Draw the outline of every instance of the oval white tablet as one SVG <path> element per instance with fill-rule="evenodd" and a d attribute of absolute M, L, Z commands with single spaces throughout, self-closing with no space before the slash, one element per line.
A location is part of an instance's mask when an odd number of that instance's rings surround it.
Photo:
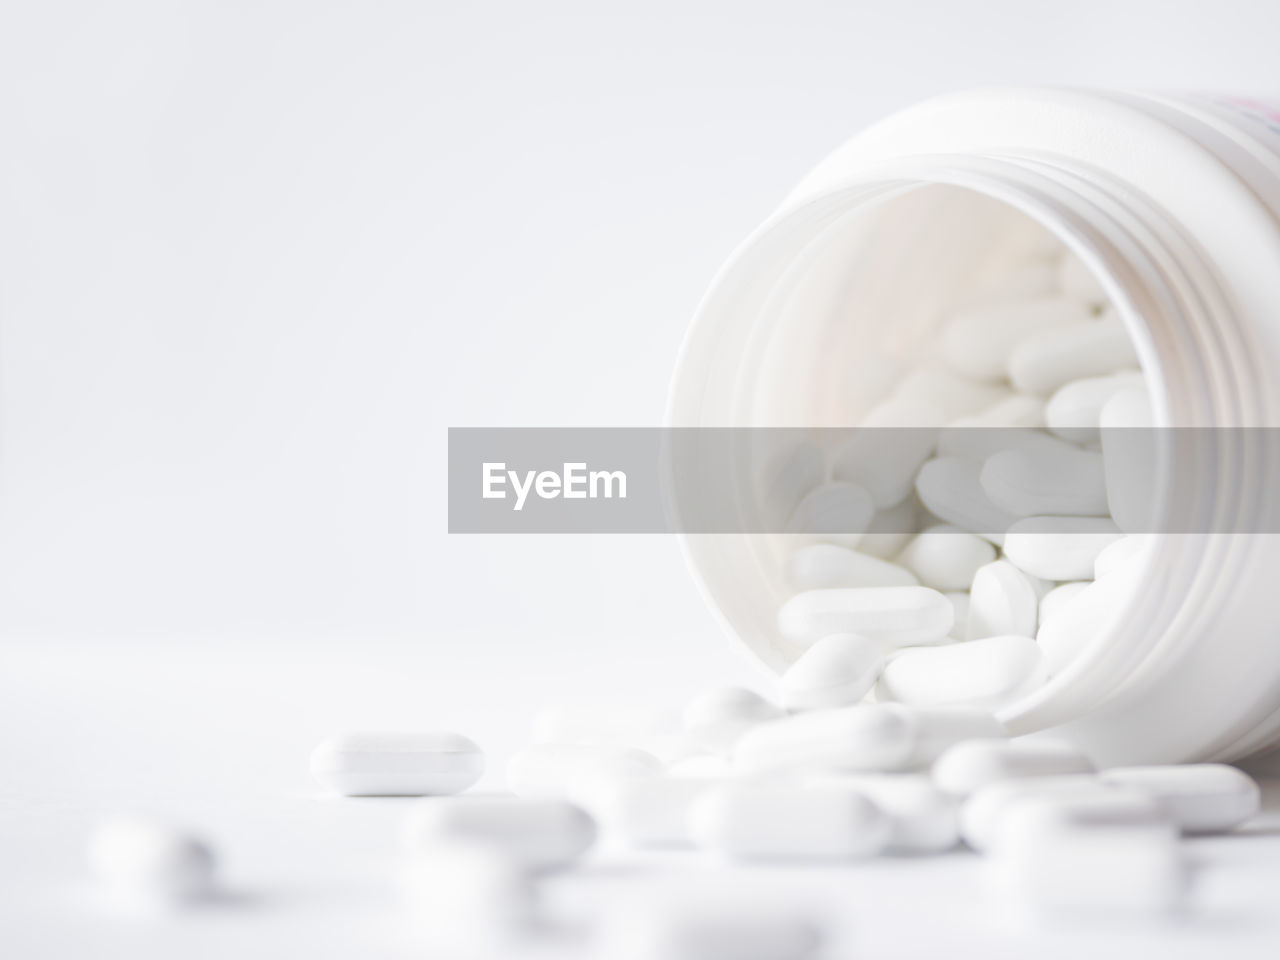
<path fill-rule="evenodd" d="M 969 595 L 968 617 L 965 629 L 965 639 L 974 640 L 1003 635 L 1035 636 L 1040 590 L 1044 583 L 1020 570 L 1007 560 L 999 560 L 981 567 L 974 575 Z"/>
<path fill-rule="evenodd" d="M 888 662 L 876 687 L 877 699 L 915 705 L 938 705 L 961 704 L 991 708 L 1006 704 L 1038 687 L 1047 677 L 1039 648 L 1033 638 L 1024 636 L 1002 636 L 937 647 L 905 650 Z"/>
<path fill-rule="evenodd" d="M 919 578 L 921 584 L 940 591 L 959 590 L 969 587 L 974 574 L 979 568 L 995 559 L 995 548 L 988 541 L 951 525 L 935 525 L 921 532 L 907 545 L 898 559 Z"/>
<path fill-rule="evenodd" d="M 446 732 L 422 733 L 360 733 L 337 736 L 324 741 L 315 748 L 311 756 L 311 772 L 319 782 L 345 796 L 417 796 L 456 794 L 479 781 L 485 769 L 485 756 L 476 744 L 462 735 Z"/>
<path fill-rule="evenodd" d="M 1006 558 L 1024 572 L 1046 580 L 1062 581 L 1091 579 L 1094 574 L 1094 564 L 1100 552 L 1123 535 L 1110 517 L 1090 517 L 1036 516 L 1019 520 L 1008 529 L 1004 546 Z"/>
<path fill-rule="evenodd" d="M 742 737 L 736 745 L 733 757 L 735 768 L 743 772 L 802 771 L 889 771 L 901 769 L 911 758 L 916 739 L 915 724 L 910 712 L 895 704 L 860 704 L 849 707 L 802 713 L 757 726 Z"/>
<path fill-rule="evenodd" d="M 846 789 L 757 784 L 724 785 L 702 796 L 695 802 L 689 819 L 690 834 L 698 847 L 735 858 L 752 859 L 842 860 L 870 857 L 884 850 L 890 839 L 892 825 L 885 813 L 862 793 Z"/>
<path fill-rule="evenodd" d="M 882 648 L 873 641 L 855 634 L 833 634 L 818 641 L 803 654 L 783 675 L 780 686 L 780 699 L 783 707 L 790 711 L 821 710 L 853 705 L 863 698 L 873 687 L 884 665 Z"/>
<path fill-rule="evenodd" d="M 1107 494 L 1102 455 L 1060 442 L 1057 446 L 1007 450 L 993 455 L 985 461 L 980 474 L 981 485 L 988 498 L 999 508 L 1020 517 L 1043 515 L 1062 516 L 1103 517 L 1108 515 Z"/>
<path fill-rule="evenodd" d="M 1228 764 L 1199 764 L 1113 768 L 1102 772 L 1100 776 L 1103 782 L 1114 786 L 1139 790 L 1153 797 L 1166 808 L 1182 830 L 1189 833 L 1211 833 L 1231 830 L 1256 815 L 1260 808 L 1260 787 L 1254 780 L 1242 771 Z"/>

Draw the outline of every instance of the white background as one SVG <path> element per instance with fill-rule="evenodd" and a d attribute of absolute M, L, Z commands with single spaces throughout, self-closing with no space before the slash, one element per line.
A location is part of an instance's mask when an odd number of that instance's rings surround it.
<path fill-rule="evenodd" d="M 82 826 L 100 811 L 149 799 L 164 810 L 237 831 L 219 788 L 253 804 L 307 791 L 304 754 L 319 734 L 349 727 L 453 725 L 474 733 L 498 758 L 521 741 L 530 711 L 544 698 L 678 700 L 710 682 L 751 677 L 751 669 L 711 621 L 670 538 L 451 538 L 445 531 L 446 428 L 469 425 L 657 425 L 675 353 L 701 292 L 732 248 L 824 153 L 877 117 L 929 95 L 985 83 L 1063 83 L 1276 95 L 1280 8 L 1268 0 L 816 3 L 76 3 L 8 1 L 0 6 L 0 651 L 0 794 L 23 852 L 3 889 L 39 891 L 71 874 Z"/>

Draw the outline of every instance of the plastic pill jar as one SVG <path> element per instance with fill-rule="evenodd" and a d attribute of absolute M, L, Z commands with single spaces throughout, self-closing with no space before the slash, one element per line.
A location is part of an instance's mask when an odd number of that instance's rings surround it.
<path fill-rule="evenodd" d="M 671 387 L 666 422 L 671 427 L 853 427 L 936 338 L 946 307 L 970 298 L 1018 257 L 1033 232 L 1053 234 L 1092 271 L 1130 332 L 1151 393 L 1156 427 L 1269 427 L 1280 424 L 1280 107 L 1243 99 L 1040 88 L 993 88 L 942 96 L 893 115 L 855 136 L 818 165 L 738 250 L 715 278 L 687 333 Z M 1276 462 L 1229 463 L 1228 448 L 1182 467 L 1177 480 L 1195 493 L 1181 505 L 1193 532 L 1157 534 L 1128 599 L 1077 658 L 1039 690 L 1001 709 L 999 716 L 1015 734 L 1049 730 L 1070 737 L 1104 764 L 1241 758 L 1280 745 L 1280 535 L 1219 531 L 1277 529 L 1276 518 L 1192 518 L 1197 509 L 1272 511 L 1263 488 L 1280 475 Z M 696 579 L 728 630 L 775 672 L 799 655 L 778 635 L 777 610 L 790 595 L 775 535 L 688 534 L 683 546 Z"/>

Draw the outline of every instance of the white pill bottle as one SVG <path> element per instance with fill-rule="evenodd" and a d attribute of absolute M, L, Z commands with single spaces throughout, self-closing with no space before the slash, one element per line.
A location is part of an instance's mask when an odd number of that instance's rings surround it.
<path fill-rule="evenodd" d="M 743 244 L 715 279 L 686 336 L 669 397 L 669 427 L 851 427 L 935 341 L 946 308 L 980 295 L 983 286 L 1024 255 L 1030 232 L 1050 231 L 1092 270 L 1131 334 L 1152 394 L 1157 427 L 1270 427 L 1280 425 L 1280 106 L 1242 99 L 1035 88 L 996 88 L 946 95 L 898 113 L 851 139 L 821 163 Z M 1236 759 L 1280 745 L 1280 535 L 1229 533 L 1230 518 L 1187 517 L 1187 533 L 1158 535 L 1125 606 L 1097 631 L 1082 654 L 1039 690 L 1003 708 L 999 715 L 1017 734 L 1050 729 L 1073 738 L 1104 763 Z M 769 668 L 780 671 L 798 655 L 777 634 L 777 609 L 794 592 L 785 581 L 775 536 L 689 534 L 683 540 L 693 573 L 725 625 Z M 1259 511 L 1246 529 L 1279 529 L 1266 489 L 1280 482 L 1280 465 L 1253 449 L 1257 464 L 1225 464 L 1230 450 L 1179 468 L 1187 489 L 1213 492 L 1202 503 Z M 1182 509 L 1197 510 L 1194 494 Z"/>

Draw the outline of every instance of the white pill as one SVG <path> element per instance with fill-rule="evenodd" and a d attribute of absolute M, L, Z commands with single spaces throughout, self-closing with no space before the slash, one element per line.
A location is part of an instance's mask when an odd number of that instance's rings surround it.
<path fill-rule="evenodd" d="M 1118 392 L 1107 401 L 1100 416 L 1100 438 L 1105 467 L 1109 511 L 1120 528 L 1128 533 L 1150 532 L 1156 528 L 1159 505 L 1154 494 L 1158 485 L 1157 469 L 1160 437 L 1153 429 L 1154 417 L 1149 393 L 1145 386 L 1131 386 Z"/>
<path fill-rule="evenodd" d="M 826 484 L 815 489 L 803 498 L 788 521 L 787 532 L 810 535 L 824 541 L 854 547 L 867 528 L 875 512 L 875 506 L 869 493 L 862 487 L 853 483 L 842 482 Z"/>
<path fill-rule="evenodd" d="M 980 482 L 981 462 L 965 457 L 938 457 L 924 464 L 915 479 L 916 489 L 920 499 L 931 512 L 946 522 L 1000 544 L 1008 527 L 1017 520 L 1016 516 L 995 506 L 987 496 Z"/>
<path fill-rule="evenodd" d="M 1047 592 L 1040 600 L 1038 615 L 1038 623 L 1042 624 L 1059 615 L 1074 598 L 1083 590 L 1090 585 L 1089 581 L 1075 581 L 1060 584 Z"/>
<path fill-rule="evenodd" d="M 484 844 L 442 843 L 415 852 L 401 863 L 396 878 L 400 900 L 413 926 L 430 946 L 455 955 L 506 955 L 516 945 L 527 940 L 537 926 L 537 893 L 531 874 L 519 860 L 495 846 Z"/>
<path fill-rule="evenodd" d="M 1237 768 L 1223 764 L 1192 764 L 1176 766 L 1151 766 L 1114 768 L 1101 772 L 1103 782 L 1118 787 L 1135 789 L 1152 796 L 1168 811 L 1182 831 L 1189 833 L 1209 833 L 1230 831 L 1256 815 L 1260 808 L 1260 788 L 1252 778 Z"/>
<path fill-rule="evenodd" d="M 890 558 L 896 556 L 919 528 L 920 508 L 913 496 L 892 507 L 878 510 L 858 544 L 858 552 L 879 558 Z M 906 481 L 909 486 L 915 482 L 913 476 Z"/>
<path fill-rule="evenodd" d="M 689 823 L 690 834 L 698 847 L 735 858 L 761 859 L 848 860 L 873 856 L 886 849 L 893 826 L 885 813 L 863 794 L 849 789 L 810 787 L 792 784 L 727 784 L 701 796 L 692 807 Z"/>
<path fill-rule="evenodd" d="M 995 549 L 989 542 L 951 525 L 935 525 L 918 534 L 907 546 L 898 560 L 916 574 L 922 584 L 940 591 L 959 590 L 968 587 L 975 573 L 979 568 L 995 559 Z"/>
<path fill-rule="evenodd" d="M 1058 266 L 1056 288 L 1065 296 L 1093 305 L 1103 305 L 1108 298 L 1100 283 L 1086 265 L 1074 254 L 1069 253 L 1063 257 Z"/>
<path fill-rule="evenodd" d="M 980 474 L 980 482 L 987 497 L 999 508 L 1020 517 L 1049 515 L 1100 517 L 1108 515 L 1106 483 L 1102 456 L 1095 452 L 1080 449 L 1060 441 L 1054 448 L 1043 447 L 1007 450 L 993 455 L 985 461 Z"/>
<path fill-rule="evenodd" d="M 1034 638 L 1025 636 L 1000 636 L 945 646 L 905 650 L 886 665 L 876 689 L 877 699 L 924 706 L 962 704 L 992 708 L 1009 703 L 1039 686 L 1046 678 L 1044 663 Z"/>
<path fill-rule="evenodd" d="M 658 776 L 662 771 L 662 765 L 655 757 L 636 748 L 621 747 L 556 745 L 536 745 L 511 755 L 506 769 L 507 787 L 519 797 L 577 799 L 580 793 L 588 792 L 598 784 L 615 780 Z"/>
<path fill-rule="evenodd" d="M 1012 353 L 1019 343 L 1033 335 L 1072 324 L 1082 324 L 1092 320 L 1092 314 L 1086 305 L 1074 300 L 1059 298 L 1043 298 L 1030 300 L 994 302 L 974 307 L 954 315 L 945 325 L 941 339 L 941 355 L 948 366 L 958 373 L 976 380 L 995 381 L 1004 379 Z"/>
<path fill-rule="evenodd" d="M 971 640 L 1004 635 L 1035 636 L 1039 598 L 1044 583 L 1020 570 L 1007 560 L 999 560 L 981 567 L 974 575 L 969 594 L 968 618 L 965 628 L 965 638 Z"/>
<path fill-rule="evenodd" d="M 539 744 L 596 745 L 633 745 L 637 742 L 678 733 L 680 726 L 678 715 L 668 710 L 642 706 L 620 707 L 577 705 L 562 705 L 541 709 L 534 719 L 532 741 Z"/>
<path fill-rule="evenodd" d="M 1095 768 L 1091 761 L 1070 742 L 1048 739 L 982 739 L 964 741 L 949 748 L 935 763 L 932 772 L 933 781 L 939 789 L 956 796 L 966 796 L 983 787 L 996 782 L 1043 777 L 1094 773 Z"/>
<path fill-rule="evenodd" d="M 1122 371 L 1120 373 L 1072 381 L 1059 388 L 1049 400 L 1044 409 L 1045 424 L 1052 433 L 1074 443 L 1087 443 L 1098 439 L 1102 408 L 1110 398 L 1123 389 L 1146 384 L 1139 371 Z"/>
<path fill-rule="evenodd" d="M 663 848 L 688 846 L 692 843 L 688 829 L 689 814 L 693 804 L 699 797 L 723 783 L 722 779 L 670 776 L 643 780 L 619 781 L 597 795 L 593 810 L 603 827 L 633 848 Z"/>
<path fill-rule="evenodd" d="M 1001 829 L 1007 818 L 1009 810 L 1017 803 L 1034 798 L 1069 799 L 1113 794 L 1117 789 L 1102 783 L 1095 775 L 1068 775 L 998 781 L 975 790 L 961 806 L 960 819 L 962 837 L 971 848 L 979 852 L 985 852 L 996 844 Z"/>
<path fill-rule="evenodd" d="M 416 805 L 406 817 L 401 834 L 403 845 L 408 852 L 418 852 L 443 843 L 478 843 L 496 847 L 531 869 L 542 870 L 563 867 L 575 861 L 594 844 L 597 832 L 595 822 L 583 809 L 566 801 L 553 799 L 516 799 L 500 797 L 453 797 L 428 800 Z"/>
<path fill-rule="evenodd" d="M 993 872 L 1012 902 L 1040 917 L 1146 917 L 1166 915 L 1180 906 L 1187 882 L 1175 827 L 1159 805 L 1141 796 L 1096 796 L 1091 797 L 1026 799 L 1011 806 L 993 852 Z"/>
<path fill-rule="evenodd" d="M 788 711 L 823 710 L 852 705 L 858 702 L 872 689 L 884 665 L 883 651 L 879 644 L 855 634 L 833 634 L 819 640 L 796 660 L 783 675 L 780 684 L 780 702 Z"/>
<path fill-rule="evenodd" d="M 694 698 L 685 709 L 683 720 L 685 734 L 689 740 L 711 753 L 726 755 L 731 751 L 735 743 L 746 731 L 759 724 L 780 717 L 783 710 L 753 691 L 738 687 L 725 687 L 707 691 Z"/>
<path fill-rule="evenodd" d="M 845 708 L 800 713 L 755 727 L 738 741 L 733 756 L 735 769 L 749 773 L 783 771 L 889 771 L 902 769 L 910 762 L 916 742 L 915 721 L 910 712 L 895 704 L 859 704 Z"/>
<path fill-rule="evenodd" d="M 1101 579 L 1131 563 L 1142 562 L 1149 554 L 1154 542 L 1149 534 L 1130 534 L 1116 540 L 1099 552 L 1094 564 L 1094 579 Z"/>
<path fill-rule="evenodd" d="M 1096 320 L 1047 331 L 1022 341 L 1013 352 L 1009 361 L 1009 378 L 1018 391 L 1044 395 L 1052 393 L 1071 381 L 1107 374 L 1138 366 L 1138 360 L 1130 338 L 1121 321 L 1109 313 Z"/>
<path fill-rule="evenodd" d="M 953 625 L 953 608 L 941 593 L 926 587 L 906 586 L 898 587 L 832 589 L 805 591 L 791 598 L 778 611 L 779 632 L 788 641 L 807 648 L 823 637 L 836 633 L 856 633 L 876 642 L 886 649 L 942 642 Z"/>
<path fill-rule="evenodd" d="M 863 793 L 889 817 L 892 827 L 886 852 L 898 854 L 941 853 L 955 847 L 959 840 L 958 803 L 938 790 L 927 776 L 914 774 L 847 774 L 816 777 L 809 782 L 815 785 L 837 786 Z"/>
<path fill-rule="evenodd" d="M 919 583 L 916 575 L 902 566 L 864 553 L 833 544 L 812 544 L 796 550 L 788 561 L 788 579 L 798 590 L 851 587 L 911 586 Z"/>
<path fill-rule="evenodd" d="M 474 742 L 458 734 L 446 732 L 422 733 L 358 733 L 334 737 L 320 743 L 311 754 L 311 772 L 320 783 L 345 796 L 418 796 L 457 794 L 475 784 L 486 769 L 484 754 Z"/>
<path fill-rule="evenodd" d="M 1090 517 L 1035 516 L 1019 520 L 1009 528 L 1005 538 L 1004 549 L 1007 559 L 1024 572 L 1046 580 L 1062 581 L 1087 579 L 1093 577 L 1095 560 L 1103 549 L 1121 537 L 1122 533 L 1110 518 Z"/>
<path fill-rule="evenodd" d="M 712 893 L 672 895 L 659 900 L 631 902 L 605 913 L 592 956 L 617 960 L 809 960 L 816 955 L 823 941 L 819 927 L 805 915 L 754 894 L 745 900 L 723 894 L 723 881 L 716 882 Z"/>
<path fill-rule="evenodd" d="M 965 639 L 965 632 L 969 614 L 971 599 L 970 593 L 966 591 L 951 591 L 944 594 L 953 607 L 954 617 L 953 626 L 948 635 L 950 639 L 961 640 Z"/>
<path fill-rule="evenodd" d="M 120 906 L 146 908 L 174 906 L 201 898 L 213 891 L 215 860 L 211 849 L 204 841 L 168 824 L 150 818 L 113 818 L 97 826 L 90 837 L 87 852 L 90 869 L 106 889 L 109 897 Z"/>

